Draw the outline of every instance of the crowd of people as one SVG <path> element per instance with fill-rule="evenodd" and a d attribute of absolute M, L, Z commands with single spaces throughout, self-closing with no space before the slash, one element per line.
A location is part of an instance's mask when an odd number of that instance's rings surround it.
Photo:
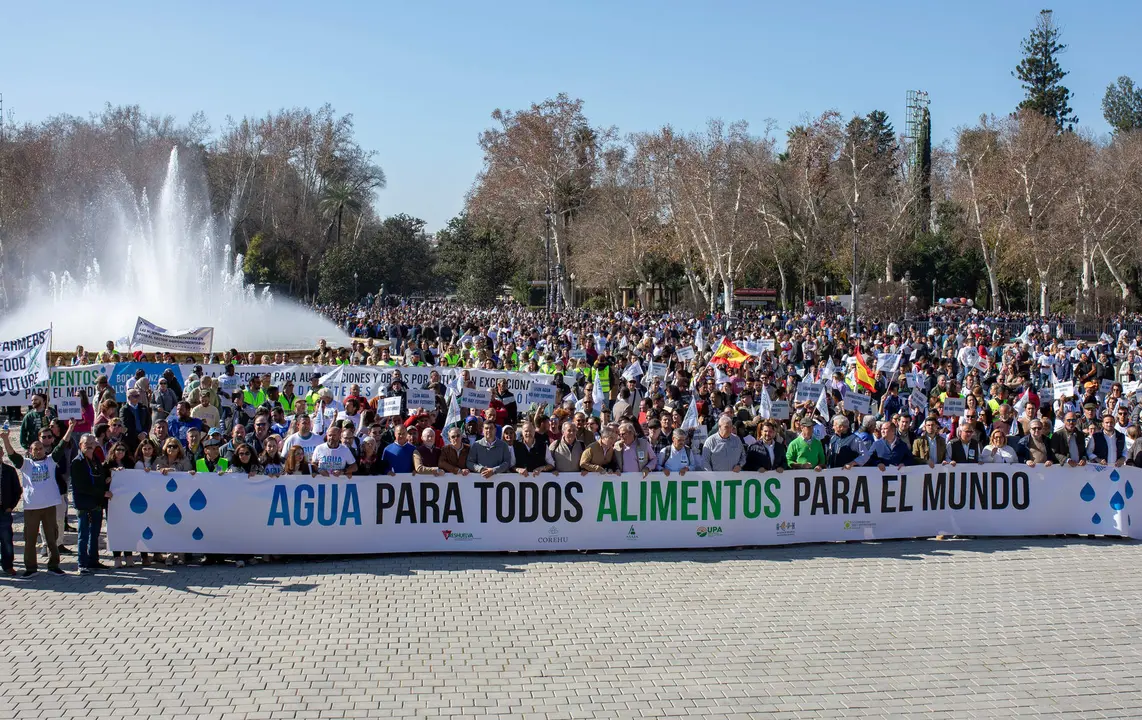
<path fill-rule="evenodd" d="M 898 320 L 863 321 L 855 334 L 843 317 L 759 312 L 702 316 L 634 312 L 545 314 L 520 307 L 468 308 L 444 302 L 404 302 L 351 310 L 344 318 L 352 340 L 325 342 L 304 353 L 241 354 L 234 348 L 216 358 L 190 357 L 191 362 L 428 367 L 434 407 L 407 407 L 395 418 L 380 413 L 383 398 L 408 394 L 399 372 L 385 387 L 329 392 L 315 371 L 306 387 L 274 386 L 269 375 L 239 385 L 231 370 L 216 378 L 192 373 L 183 384 L 169 372 L 153 386 L 144 376 L 115 389 L 102 377 L 92 398 L 81 392 L 82 418 L 66 422 L 56 417 L 45 396 L 35 396 L 19 424 L 19 450 L 12 445 L 7 426 L 0 434 L 9 458 L 0 475 L 0 559 L 4 574 L 16 575 L 11 516 L 22 501 L 24 516 L 23 574 L 37 572 L 39 537 L 48 570 L 59 574 L 63 531 L 71 529 L 68 505 L 76 518 L 78 564 L 83 574 L 105 568 L 99 553 L 103 514 L 118 471 L 354 476 L 414 474 L 489 477 L 496 474 L 745 472 L 974 463 L 1042 465 L 1142 464 L 1138 392 L 1142 375 L 1142 339 L 1123 330 L 1088 341 L 1068 337 L 1059 321 L 1033 318 L 1015 338 L 975 314 L 921 332 Z M 521 402 L 505 378 L 515 371 L 550 376 L 558 401 L 539 405 Z M 440 373 L 446 368 L 477 368 L 505 373 L 484 408 L 465 403 L 466 373 Z M 256 557 L 143 556 L 140 563 L 248 563 Z M 135 360 L 174 361 L 170 353 L 136 354 Z M 134 563 L 131 553 L 114 552 L 113 566 Z M 93 360 L 78 347 L 71 363 Z M 806 382 L 821 390 L 805 398 Z"/>

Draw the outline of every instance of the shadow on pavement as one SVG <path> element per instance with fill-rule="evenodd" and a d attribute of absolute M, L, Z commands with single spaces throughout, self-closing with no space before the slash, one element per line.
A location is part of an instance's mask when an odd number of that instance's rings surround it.
<path fill-rule="evenodd" d="M 0 587 L 68 593 L 134 594 L 144 586 L 211 597 L 216 589 L 234 586 L 263 586 L 287 593 L 306 593 L 319 588 L 325 576 L 340 575 L 411 576 L 423 572 L 479 572 L 527 573 L 529 564 L 576 563 L 631 564 L 652 563 L 792 562 L 831 559 L 937 560 L 961 553 L 1006 554 L 1025 550 L 1132 545 L 1137 541 L 1118 538 L 1059 536 L 1039 537 L 980 537 L 945 540 L 921 539 L 820 543 L 756 547 L 669 550 L 577 551 L 534 551 L 487 553 L 439 553 L 341 556 L 337 557 L 307 556 L 238 568 L 232 563 L 211 566 L 141 567 L 136 556 L 134 567 L 110 568 L 91 575 L 78 575 L 73 555 L 64 557 L 63 567 L 69 575 L 57 576 L 41 571 L 29 579 L 17 578 L 0 581 Z M 17 547 L 17 568 L 22 549 Z M 101 559 L 110 565 L 106 551 Z"/>

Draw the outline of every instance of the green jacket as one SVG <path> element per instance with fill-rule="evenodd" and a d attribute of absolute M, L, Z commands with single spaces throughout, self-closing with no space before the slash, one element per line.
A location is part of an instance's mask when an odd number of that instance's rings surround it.
<path fill-rule="evenodd" d="M 211 472 L 222 473 L 228 469 L 229 463 L 227 459 L 220 456 L 216 462 L 215 468 L 212 472 L 208 466 L 205 458 L 200 458 L 195 462 L 196 472 L 207 473 Z"/>
<path fill-rule="evenodd" d="M 807 442 L 799 435 L 788 444 L 786 451 L 786 459 L 789 466 L 808 464 L 812 467 L 826 467 L 826 462 L 824 450 L 821 442 L 814 437 Z"/>

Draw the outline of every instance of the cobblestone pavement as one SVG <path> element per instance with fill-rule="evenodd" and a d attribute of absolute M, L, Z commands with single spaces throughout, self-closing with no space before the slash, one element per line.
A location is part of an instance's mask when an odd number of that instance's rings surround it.
<path fill-rule="evenodd" d="M 570 554 L 424 555 L 216 567 L 126 568 L 91 576 L 39 574 L 25 581 L 0 580 L 0 718 L 206 717 L 215 718 L 477 717 L 498 715 L 529 718 L 730 717 L 808 718 L 865 717 L 1142 717 L 1142 581 L 1142 544 L 1079 538 L 1045 538 L 831 544 L 744 550 Z"/>

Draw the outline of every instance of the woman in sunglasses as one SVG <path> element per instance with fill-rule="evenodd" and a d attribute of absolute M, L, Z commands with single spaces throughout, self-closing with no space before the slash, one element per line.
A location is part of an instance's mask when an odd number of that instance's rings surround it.
<path fill-rule="evenodd" d="M 155 464 L 155 469 L 159 470 L 164 476 L 172 471 L 179 472 L 189 472 L 193 471 L 191 463 L 178 440 L 169 436 L 162 445 L 162 454 Z"/>
<path fill-rule="evenodd" d="M 121 442 L 116 442 L 109 448 L 107 458 L 104 464 L 105 477 L 112 478 L 114 471 L 119 470 L 133 469 L 135 465 L 135 460 L 128 452 L 126 445 Z M 131 552 L 113 551 L 114 567 L 120 568 L 125 564 L 131 567 L 134 563 Z M 141 554 L 142 564 L 148 567 L 151 563 L 149 555 Z"/>

